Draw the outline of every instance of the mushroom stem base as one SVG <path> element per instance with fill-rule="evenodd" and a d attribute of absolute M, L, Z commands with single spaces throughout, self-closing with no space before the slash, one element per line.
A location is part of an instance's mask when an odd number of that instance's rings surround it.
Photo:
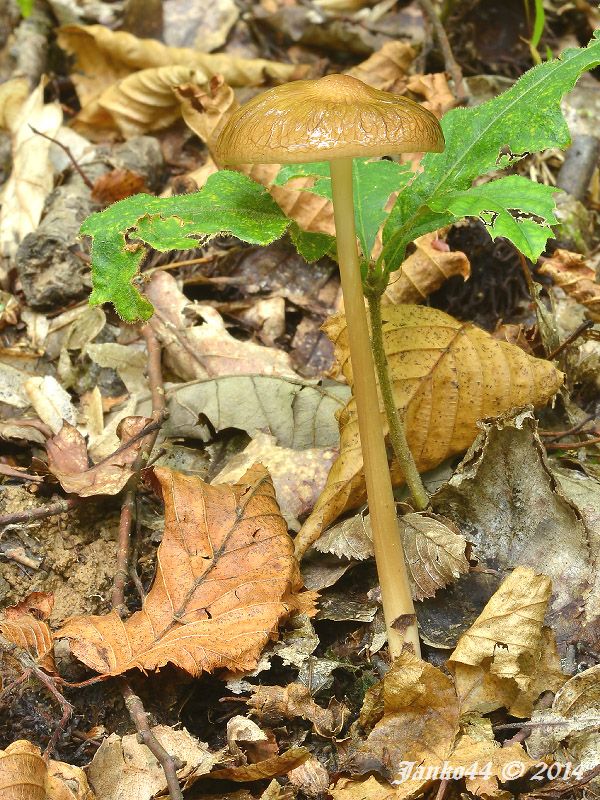
<path fill-rule="evenodd" d="M 376 562 L 379 576 L 391 658 L 399 657 L 405 641 L 410 643 L 419 656 L 420 650 L 416 620 L 399 529 L 390 475 L 365 306 L 355 230 L 352 176 L 352 158 L 342 158 L 330 162 L 338 257 L 344 301 L 353 379 L 353 392 L 356 404 Z"/>

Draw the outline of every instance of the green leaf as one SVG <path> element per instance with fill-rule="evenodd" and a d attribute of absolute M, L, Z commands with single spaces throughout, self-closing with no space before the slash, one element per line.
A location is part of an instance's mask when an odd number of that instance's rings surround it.
<path fill-rule="evenodd" d="M 486 226 L 492 238 L 502 236 L 510 239 L 521 252 L 532 261 L 536 261 L 544 249 L 548 238 L 553 234 L 550 226 L 558 222 L 554 214 L 555 207 L 553 196 L 559 190 L 555 187 L 542 185 L 520 176 L 512 175 L 459 192 L 449 192 L 432 203 L 433 210 L 449 211 L 458 219 L 470 216 L 478 217 Z"/>
<path fill-rule="evenodd" d="M 292 222 L 289 229 L 290 236 L 295 247 L 299 254 L 309 263 L 313 263 L 326 255 L 330 255 L 335 258 L 335 238 L 326 234 L 313 233 L 304 231 L 298 226 L 296 222 Z"/>
<path fill-rule="evenodd" d="M 385 207 L 391 194 L 403 188 L 412 176 L 409 166 L 386 160 L 357 159 L 353 160 L 353 192 L 355 208 L 355 220 L 357 232 L 363 254 L 368 258 L 374 245 L 378 231 L 387 214 Z M 303 177 L 316 177 L 314 185 L 304 190 L 332 200 L 332 195 L 328 161 L 284 166 L 278 174 L 274 182 L 277 185 L 283 185 L 294 178 Z"/>
<path fill-rule="evenodd" d="M 92 277 L 93 289 L 90 299 L 91 305 L 112 302 L 120 316 L 127 322 L 149 319 L 153 312 L 152 306 L 133 284 L 148 246 L 160 251 L 191 248 L 218 234 L 231 235 L 253 244 L 266 245 L 281 237 L 289 225 L 289 220 L 264 188 L 240 173 L 223 170 L 210 176 L 204 188 L 197 193 L 166 198 L 140 194 L 118 202 L 86 219 L 81 228 L 81 233 L 92 237 Z"/>
<path fill-rule="evenodd" d="M 380 260 L 389 272 L 398 268 L 403 261 L 406 245 L 416 237 L 439 227 L 454 217 L 443 209 L 443 196 L 452 197 L 452 192 L 469 190 L 474 179 L 494 169 L 508 166 L 528 154 L 552 147 L 566 147 L 570 141 L 569 130 L 560 107 L 561 96 L 571 90 L 581 73 L 600 64 L 600 32 L 596 31 L 588 47 L 566 50 L 559 58 L 539 65 L 528 71 L 508 91 L 475 108 L 451 110 L 441 121 L 447 147 L 443 153 L 429 153 L 422 160 L 423 171 L 400 194 L 383 230 L 384 247 Z"/>
<path fill-rule="evenodd" d="M 35 0 L 17 0 L 17 3 L 22 16 L 27 19 L 32 13 Z"/>

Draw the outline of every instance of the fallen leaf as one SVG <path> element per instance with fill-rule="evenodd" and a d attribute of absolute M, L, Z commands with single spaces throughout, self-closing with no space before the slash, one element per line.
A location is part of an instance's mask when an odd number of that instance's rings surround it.
<path fill-rule="evenodd" d="M 132 467 L 145 438 L 139 438 L 126 447 L 94 466 L 90 466 L 85 439 L 75 427 L 65 422 L 59 433 L 46 441 L 49 471 L 57 478 L 66 492 L 76 494 L 82 497 L 119 494 L 133 474 Z M 127 417 L 119 424 L 117 432 L 123 448 L 153 420 L 145 417 Z"/>
<path fill-rule="evenodd" d="M 555 696 L 551 709 L 534 712 L 531 719 L 532 725 L 531 732 L 526 742 L 527 750 L 532 757 L 542 759 L 550 754 L 561 763 L 572 762 L 586 772 L 600 766 L 600 665 L 595 665 L 569 679 Z"/>
<path fill-rule="evenodd" d="M 230 752 L 238 761 L 238 765 L 244 765 L 264 760 L 278 754 L 278 745 L 272 733 L 268 735 L 253 721 L 241 715 L 236 715 L 227 721 L 227 741 Z"/>
<path fill-rule="evenodd" d="M 145 370 L 147 363 L 147 355 L 143 350 L 134 348 L 131 344 L 124 345 L 113 342 L 105 342 L 103 343 L 89 343 L 85 349 L 86 354 L 101 367 L 114 369 L 130 394 L 135 395 L 146 393 L 148 385 L 145 375 Z"/>
<path fill-rule="evenodd" d="M 468 448 L 476 437 L 478 420 L 499 415 L 513 408 L 528 404 L 543 405 L 555 394 L 562 382 L 562 375 L 550 362 L 533 358 L 518 348 L 495 340 L 487 333 L 469 323 L 462 323 L 437 309 L 407 305 L 382 307 L 384 346 L 388 355 L 396 405 L 405 418 L 408 442 L 420 471 L 432 469 L 447 458 Z M 363 465 L 355 403 L 352 398 L 338 417 L 341 438 L 340 455 L 329 474 L 328 483 L 315 508 L 296 539 L 296 553 L 303 553 L 330 523 L 346 510 L 357 507 L 366 500 Z M 347 380 L 352 386 L 352 370 L 349 357 L 345 319 L 341 313 L 329 319 L 325 327 L 336 348 L 336 357 Z M 392 466 L 392 480 L 396 486 L 404 481 L 395 461 Z M 387 423 L 381 408 L 383 426 L 387 434 Z"/>
<path fill-rule="evenodd" d="M 423 98 L 422 105 L 440 118 L 449 110 L 455 107 L 456 103 L 456 99 L 449 86 L 447 76 L 445 72 L 420 75 L 414 75 L 410 77 L 407 85 L 407 89 L 412 92 Z"/>
<path fill-rule="evenodd" d="M 565 250 L 557 249 L 551 258 L 543 259 L 543 264 L 539 267 L 538 272 L 551 278 L 555 285 L 559 286 L 564 292 L 586 308 L 589 318 L 595 322 L 600 322 L 600 285 L 597 281 L 595 269 L 587 265 L 585 256 Z"/>
<path fill-rule="evenodd" d="M 328 771 L 315 756 L 312 756 L 301 765 L 292 770 L 288 774 L 288 778 L 292 786 L 310 798 L 320 798 L 328 792 L 330 781 Z"/>
<path fill-rule="evenodd" d="M 409 76 L 409 70 L 416 56 L 414 48 L 406 42 L 394 41 L 388 41 L 378 50 L 358 65 L 346 71 L 346 73 L 362 81 L 373 88 L 397 94 L 404 94 Z"/>
<path fill-rule="evenodd" d="M 297 531 L 300 527 L 299 519 L 308 516 L 325 484 L 329 470 L 337 454 L 336 450 L 323 448 L 297 449 L 284 448 L 277 445 L 275 437 L 262 432 L 257 434 L 244 450 L 230 459 L 225 466 L 213 480 L 212 484 L 221 484 L 237 482 L 254 463 L 262 463 L 268 470 L 275 488 L 278 505 L 289 528 Z"/>
<path fill-rule="evenodd" d="M 552 580 L 552 595 L 548 623 L 554 630 L 561 648 L 571 641 L 584 639 L 596 648 L 598 641 L 600 578 L 595 565 L 600 554 L 600 517 L 597 512 L 600 495 L 600 487 L 597 482 L 572 470 L 559 470 L 554 474 L 536 430 L 536 423 L 531 412 L 522 412 L 481 424 L 481 433 L 451 479 L 432 498 L 432 506 L 436 512 L 451 518 L 472 544 L 472 557 L 494 572 L 471 572 L 456 584 L 456 592 L 445 603 L 446 609 L 437 609 L 435 630 L 427 630 L 428 637 L 445 644 L 450 644 L 443 631 L 461 630 L 482 607 L 479 598 L 487 599 L 505 575 L 519 565 L 528 566 L 547 575 Z M 470 598 L 468 604 L 462 603 L 461 597 Z"/>
<path fill-rule="evenodd" d="M 263 686 L 253 687 L 252 694 L 247 701 L 248 705 L 260 719 L 277 720 L 302 718 L 312 723 L 317 734 L 324 737 L 333 737 L 340 733 L 343 727 L 348 711 L 345 705 L 332 698 L 328 708 L 324 709 L 313 700 L 309 688 L 300 683 L 294 682 L 284 687 L 276 686 Z"/>
<path fill-rule="evenodd" d="M 443 230 L 418 237 L 414 243 L 416 249 L 402 264 L 400 269 L 393 273 L 383 296 L 383 300 L 392 303 L 420 303 L 439 288 L 449 278 L 459 275 L 466 281 L 470 275 L 470 264 L 465 254 L 460 251 L 451 251 L 443 239 Z"/>
<path fill-rule="evenodd" d="M 149 193 L 149 189 L 146 184 L 144 177 L 138 173 L 128 169 L 119 168 L 113 170 L 98 177 L 94 182 L 92 193 L 92 200 L 103 205 L 107 205 L 138 193 Z"/>
<path fill-rule="evenodd" d="M 30 374 L 4 363 L 0 363 L 0 402 L 18 408 L 25 408 L 31 403 L 25 385 L 31 376 Z"/>
<path fill-rule="evenodd" d="M 138 740 L 137 734 L 131 734 L 121 737 L 114 733 L 103 740 L 87 769 L 89 780 L 99 800 L 150 800 L 167 789 L 166 778 L 162 767 L 148 748 Z M 218 755 L 210 753 L 207 746 L 190 735 L 186 729 L 176 729 L 161 725 L 150 730 L 169 754 L 182 762 L 184 766 L 176 774 L 182 786 L 190 786 L 200 777 L 207 774 L 218 761 Z"/>
<path fill-rule="evenodd" d="M 217 432 L 231 427 L 243 430 L 253 437 L 257 431 L 264 431 L 272 435 L 281 447 L 297 449 L 320 448 L 336 448 L 339 443 L 339 434 L 335 414 L 342 409 L 350 393 L 346 385 L 332 382 L 322 385 L 306 381 L 262 375 L 228 376 L 180 384 L 166 392 L 169 415 L 161 430 L 169 437 L 186 437 L 208 441 L 212 438 L 212 433 L 202 421 L 206 418 Z M 199 408 L 203 417 L 199 421 Z"/>
<path fill-rule="evenodd" d="M 15 90 L 11 93 L 12 102 L 7 109 L 6 100 L 2 105 L 2 121 L 11 134 L 12 170 L 9 178 L 2 190 L 0 214 L 0 256 L 11 261 L 16 254 L 17 248 L 26 235 L 36 230 L 41 218 L 46 198 L 53 189 L 54 175 L 49 153 L 53 143 L 33 132 L 32 127 L 49 137 L 54 137 L 62 123 L 62 111 L 58 102 L 44 104 L 44 92 L 45 82 L 41 82 L 28 97 L 24 97 L 22 79 L 18 78 L 8 84 Z"/>
<path fill-rule="evenodd" d="M 184 0 L 173 3 L 169 2 L 163 9 L 163 33 L 165 42 L 170 45 L 188 45 L 202 52 L 209 52 L 222 47 L 225 43 L 229 33 L 239 17 L 240 11 L 232 0 L 220 0 L 216 3 L 212 0 Z"/>
<path fill-rule="evenodd" d="M 54 377 L 50 376 L 29 378 L 24 382 L 24 387 L 31 404 L 42 421 L 56 434 L 61 430 L 64 421 L 74 426 L 76 422 L 76 414 L 70 396 Z"/>
<path fill-rule="evenodd" d="M 17 605 L 5 608 L 0 619 L 0 632 L 7 639 L 29 653 L 35 661 L 37 665 L 49 674 L 55 673 L 55 667 L 52 634 L 47 623 L 53 606 L 53 594 L 40 592 L 32 592 Z"/>
<path fill-rule="evenodd" d="M 304 763 L 310 756 L 310 752 L 305 747 L 295 747 L 282 754 L 274 756 L 263 761 L 252 764 L 215 770 L 210 774 L 210 778 L 215 779 L 239 782 L 249 782 L 268 779 L 284 775 Z"/>
<path fill-rule="evenodd" d="M 224 80 L 221 74 L 211 78 L 207 85 L 184 84 L 174 87 L 174 92 L 180 104 L 183 119 L 190 129 L 212 150 L 218 136 L 231 115 L 239 106 L 233 90 Z"/>
<path fill-rule="evenodd" d="M 0 796 L 5 800 L 96 800 L 90 789 L 84 773 L 80 768 L 52 760 L 46 763 L 38 747 L 25 740 L 18 740 L 9 745 L 4 751 L 0 750 Z"/>
<path fill-rule="evenodd" d="M 560 661 L 556 657 L 553 669 L 548 670 L 544 660 L 547 641 L 543 634 L 543 623 L 551 593 L 551 580 L 527 567 L 518 567 L 503 582 L 473 624 L 461 637 L 448 663 L 453 672 L 463 714 L 470 712 L 487 713 L 504 705 L 512 716 L 529 716 L 533 701 L 545 690 L 555 691 L 564 681 L 560 668 Z"/>
<path fill-rule="evenodd" d="M 311 607 L 311 593 L 297 594 L 301 584 L 291 542 L 276 503 L 272 484 L 265 470 L 257 466 L 247 473 L 242 482 L 234 486 L 209 486 L 199 479 L 160 468 L 153 471 L 162 488 L 165 505 L 165 532 L 159 549 L 156 579 L 140 610 L 123 622 L 115 610 L 108 615 L 72 618 L 55 636 L 68 638 L 74 655 L 95 671 L 107 675 L 116 675 L 133 668 L 152 670 L 171 662 L 194 675 L 220 668 L 240 671 L 253 669 L 265 644 L 276 630 L 278 622 L 299 605 Z"/>
<path fill-rule="evenodd" d="M 5 291 L 0 291 L 0 331 L 7 327 L 15 325 L 18 322 L 21 310 L 21 306 L 15 297 L 11 294 Z"/>

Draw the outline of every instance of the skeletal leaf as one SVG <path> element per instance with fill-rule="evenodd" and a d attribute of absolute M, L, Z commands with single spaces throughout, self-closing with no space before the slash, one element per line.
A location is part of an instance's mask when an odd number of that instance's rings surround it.
<path fill-rule="evenodd" d="M 477 422 L 483 418 L 497 416 L 512 408 L 528 404 L 543 405 L 555 394 L 562 382 L 562 375 L 550 362 L 530 357 L 517 347 L 495 340 L 487 333 L 469 323 L 462 323 L 437 309 L 407 305 L 382 307 L 384 347 L 388 356 L 396 405 L 405 418 L 409 444 L 420 471 L 430 470 L 450 456 L 467 449 L 477 436 Z M 301 531 L 296 543 L 297 552 L 302 553 L 338 515 L 365 502 L 366 495 L 355 402 L 353 397 L 339 416 L 341 443 L 340 455 L 329 475 L 328 483 L 315 509 Z M 345 317 L 340 313 L 326 322 L 326 330 L 336 347 L 336 357 L 347 380 L 352 386 L 352 370 L 349 355 Z M 392 479 L 397 486 L 404 481 L 395 462 L 392 466 Z M 387 424 L 380 405 L 384 429 L 387 433 Z"/>
<path fill-rule="evenodd" d="M 47 621 L 53 608 L 53 595 L 41 592 L 31 592 L 26 598 L 16 605 L 5 609 L 0 619 L 0 633 L 7 639 L 29 653 L 40 667 L 49 673 L 53 673 L 55 669 L 52 634 L 48 626 Z"/>
<path fill-rule="evenodd" d="M 589 318 L 596 322 L 600 322 L 600 285 L 597 281 L 595 270 L 586 264 L 585 256 L 565 250 L 558 249 L 552 257 L 544 260 L 539 272 L 552 278 L 553 282 L 572 298 L 587 308 Z"/>
<path fill-rule="evenodd" d="M 268 638 L 276 633 L 278 621 L 295 609 L 312 610 L 313 600 L 311 593 L 298 594 L 301 583 L 291 541 L 275 500 L 273 486 L 264 468 L 256 465 L 236 486 L 211 486 L 198 479 L 163 468 L 154 470 L 165 501 L 165 532 L 159 549 L 156 579 L 141 609 L 123 622 L 115 610 L 108 615 L 71 618 L 55 636 L 69 638 L 73 654 L 98 673 L 116 675 L 133 668 L 152 670 L 171 662 L 194 675 L 220 668 L 240 671 L 253 669 Z"/>

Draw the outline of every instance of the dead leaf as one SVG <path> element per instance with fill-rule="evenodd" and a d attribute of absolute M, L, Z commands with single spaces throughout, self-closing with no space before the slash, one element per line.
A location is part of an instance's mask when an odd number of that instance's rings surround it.
<path fill-rule="evenodd" d="M 106 494 L 111 495 L 118 494 L 124 487 L 133 473 L 131 468 L 144 441 L 143 437 L 139 438 L 130 445 L 94 466 L 90 466 L 85 439 L 77 429 L 65 422 L 59 433 L 46 441 L 49 469 L 58 479 L 65 491 L 84 497 Z M 152 420 L 149 417 L 126 417 L 119 425 L 117 431 L 122 447 L 136 437 Z"/>
<path fill-rule="evenodd" d="M 439 231 L 422 236 L 415 240 L 415 252 L 408 256 L 397 272 L 393 273 L 383 296 L 383 301 L 396 304 L 407 303 L 420 303 L 439 288 L 449 278 L 459 275 L 466 281 L 470 275 L 470 264 L 465 254 L 460 251 L 452 251 L 442 238 L 445 231 Z"/>
<path fill-rule="evenodd" d="M 445 72 L 420 75 L 414 75 L 410 77 L 406 89 L 423 98 L 422 105 L 440 118 L 449 110 L 455 107 L 456 103 L 456 99 L 449 87 L 447 76 Z"/>
<path fill-rule="evenodd" d="M 154 274 L 147 288 L 146 294 L 155 307 L 155 313 L 150 322 L 165 347 L 165 363 L 184 380 L 222 375 L 274 374 L 282 377 L 299 378 L 291 366 L 291 356 L 282 350 L 257 344 L 251 341 L 240 341 L 229 334 L 219 313 L 209 305 L 192 305 L 178 288 L 175 279 L 166 272 L 159 271 Z M 194 312 L 203 319 L 203 324 L 190 327 L 185 315 L 186 309 Z"/>
<path fill-rule="evenodd" d="M 532 718 L 532 727 L 530 735 L 526 741 L 527 750 L 533 758 L 543 758 L 550 754 L 561 763 L 569 761 L 581 767 L 582 771 L 592 770 L 600 765 L 600 665 L 596 665 L 571 678 L 556 694 L 551 710 L 534 711 Z"/>
<path fill-rule="evenodd" d="M 251 696 L 247 701 L 248 706 L 253 709 L 259 719 L 265 718 L 271 721 L 276 720 L 302 718 L 312 723 L 317 734 L 324 737 L 333 737 L 340 733 L 343 727 L 348 711 L 345 705 L 332 698 L 328 708 L 324 709 L 313 700 L 309 688 L 302 684 L 295 682 L 284 687 L 276 686 L 263 686 L 253 687 Z"/>
<path fill-rule="evenodd" d="M 221 780 L 228 780 L 238 782 L 249 782 L 268 779 L 284 775 L 299 766 L 310 757 L 310 753 L 305 747 L 295 747 L 282 754 L 274 756 L 257 763 L 241 766 L 218 769 L 210 773 L 210 778 Z"/>
<path fill-rule="evenodd" d="M 0 632 L 7 639 L 29 653 L 40 668 L 50 674 L 55 673 L 55 666 L 53 650 L 53 638 L 47 622 L 52 610 L 54 600 L 52 594 L 43 592 L 32 592 L 17 605 L 5 608 L 0 619 Z"/>
<path fill-rule="evenodd" d="M 138 193 L 148 193 L 149 190 L 145 182 L 145 178 L 140 174 L 128 169 L 114 169 L 100 176 L 95 180 L 92 191 L 92 200 L 103 205 L 107 205 Z"/>
<path fill-rule="evenodd" d="M 378 50 L 361 63 L 345 72 L 350 75 L 377 89 L 398 94 L 403 94 L 406 88 L 409 70 L 416 56 L 414 48 L 406 42 L 392 40 L 387 42 Z"/>
<path fill-rule="evenodd" d="M 9 179 L 2 189 L 0 215 L 0 256 L 12 261 L 18 246 L 25 236 L 36 229 L 40 221 L 46 199 L 53 188 L 54 174 L 49 155 L 52 142 L 34 133 L 32 127 L 53 138 L 62 124 L 62 111 L 59 103 L 44 104 L 44 81 L 26 98 L 23 94 L 22 79 L 18 78 L 8 83 L 11 88 L 10 103 L 6 98 L 0 98 L 0 114 L 11 135 L 12 169 Z"/>
<path fill-rule="evenodd" d="M 21 310 L 21 306 L 15 297 L 11 294 L 4 291 L 0 291 L 0 331 L 7 327 L 17 324 Z"/>
<path fill-rule="evenodd" d="M 227 40 L 228 34 L 239 18 L 240 10 L 232 0 L 220 0 L 216 2 L 212 0 L 193 0 L 189 2 L 179 0 L 179 2 L 170 2 L 162 9 L 163 19 L 163 33 L 165 42 L 170 45 L 189 45 L 202 52 L 210 52 L 223 46 Z"/>
<path fill-rule="evenodd" d="M 58 382 L 54 377 L 49 376 L 42 377 L 31 377 L 25 381 L 24 386 L 32 406 L 42 421 L 56 434 L 61 430 L 64 421 L 74 426 L 76 422 L 76 415 L 70 395 Z"/>
<path fill-rule="evenodd" d="M 551 277 L 554 283 L 562 289 L 568 295 L 581 304 L 586 307 L 589 318 L 595 322 L 600 322 L 600 285 L 596 279 L 596 273 L 594 269 L 587 265 L 585 256 L 565 250 L 557 249 L 551 258 L 544 259 L 538 270 L 541 274 Z"/>
<path fill-rule="evenodd" d="M 329 775 L 326 769 L 314 755 L 305 761 L 305 762 L 288 773 L 288 778 L 292 786 L 299 790 L 302 794 L 311 798 L 319 798 L 328 792 L 329 784 Z"/>
<path fill-rule="evenodd" d="M 212 484 L 221 484 L 237 482 L 254 463 L 261 463 L 267 468 L 274 484 L 278 505 L 289 528 L 297 531 L 300 527 L 299 519 L 307 516 L 314 506 L 325 484 L 329 470 L 337 454 L 336 449 L 316 448 L 298 450 L 280 447 L 272 435 L 259 432 L 242 452 L 232 457 L 213 480 Z"/>
<path fill-rule="evenodd" d="M 528 404 L 543 405 L 555 394 L 562 382 L 562 375 L 550 362 L 530 357 L 518 348 L 495 340 L 487 333 L 469 323 L 461 323 L 437 309 L 407 305 L 382 307 L 384 345 L 388 355 L 397 409 L 404 415 L 409 444 L 420 471 L 432 469 L 450 456 L 470 447 L 477 434 L 478 419 L 497 416 L 512 408 Z M 340 455 L 329 474 L 328 483 L 315 508 L 296 539 L 296 553 L 303 553 L 330 523 L 344 511 L 357 507 L 366 500 L 362 456 L 354 398 L 338 417 L 341 439 Z M 347 380 L 352 386 L 352 375 L 344 316 L 340 314 L 330 318 L 325 327 L 336 348 L 336 357 Z M 392 466 L 392 479 L 396 486 L 404 481 L 395 462 Z M 387 433 L 387 422 L 381 409 L 383 427 Z"/>
<path fill-rule="evenodd" d="M 241 715 L 236 715 L 227 721 L 227 741 L 230 752 L 237 760 L 237 765 L 245 765 L 249 763 L 256 763 L 277 755 L 278 751 L 277 741 L 272 733 L 267 734 L 253 721 Z"/>
<path fill-rule="evenodd" d="M 517 567 L 493 595 L 475 622 L 461 637 L 448 663 L 454 673 L 462 714 L 470 712 L 487 713 L 504 705 L 512 716 L 529 716 L 533 701 L 545 690 L 555 691 L 564 682 L 556 652 L 552 669 L 545 662 L 549 641 L 543 634 L 543 623 L 551 592 L 551 582 L 546 576 L 537 574 L 528 567 Z"/>
<path fill-rule="evenodd" d="M 4 751 L 0 750 L 0 796 L 9 800 L 95 800 L 84 773 L 80 768 L 52 760 L 47 765 L 38 747 L 25 740 L 18 740 L 9 745 Z"/>
<path fill-rule="evenodd" d="M 312 594 L 297 595 L 301 582 L 290 539 L 275 500 L 273 486 L 265 470 L 257 466 L 248 472 L 242 482 L 234 486 L 209 486 L 198 478 L 185 476 L 164 468 L 154 470 L 162 489 L 165 505 L 165 532 L 159 549 L 156 579 L 141 609 L 123 622 L 115 611 L 105 616 L 80 617 L 69 620 L 55 636 L 68 638 L 74 655 L 95 671 L 107 675 L 116 675 L 133 668 L 152 670 L 171 662 L 194 675 L 220 668 L 238 671 L 253 669 L 265 644 L 276 630 L 279 621 L 299 605 L 311 606 Z"/>
<path fill-rule="evenodd" d="M 131 734 L 121 737 L 114 733 L 103 741 L 87 769 L 90 782 L 99 800 L 150 800 L 167 789 L 164 771 L 150 750 L 138 740 L 137 734 Z M 209 752 L 207 745 L 192 737 L 186 729 L 176 729 L 161 725 L 152 728 L 152 732 L 169 754 L 180 760 L 184 766 L 176 773 L 183 786 L 190 786 L 200 777 L 207 774 L 218 761 L 218 756 Z"/>
<path fill-rule="evenodd" d="M 173 91 L 180 104 L 182 117 L 187 125 L 211 150 L 219 134 L 231 115 L 239 106 L 233 90 L 223 79 L 222 75 L 218 75 L 211 78 L 208 84 L 201 86 L 189 83 L 176 86 Z"/>

